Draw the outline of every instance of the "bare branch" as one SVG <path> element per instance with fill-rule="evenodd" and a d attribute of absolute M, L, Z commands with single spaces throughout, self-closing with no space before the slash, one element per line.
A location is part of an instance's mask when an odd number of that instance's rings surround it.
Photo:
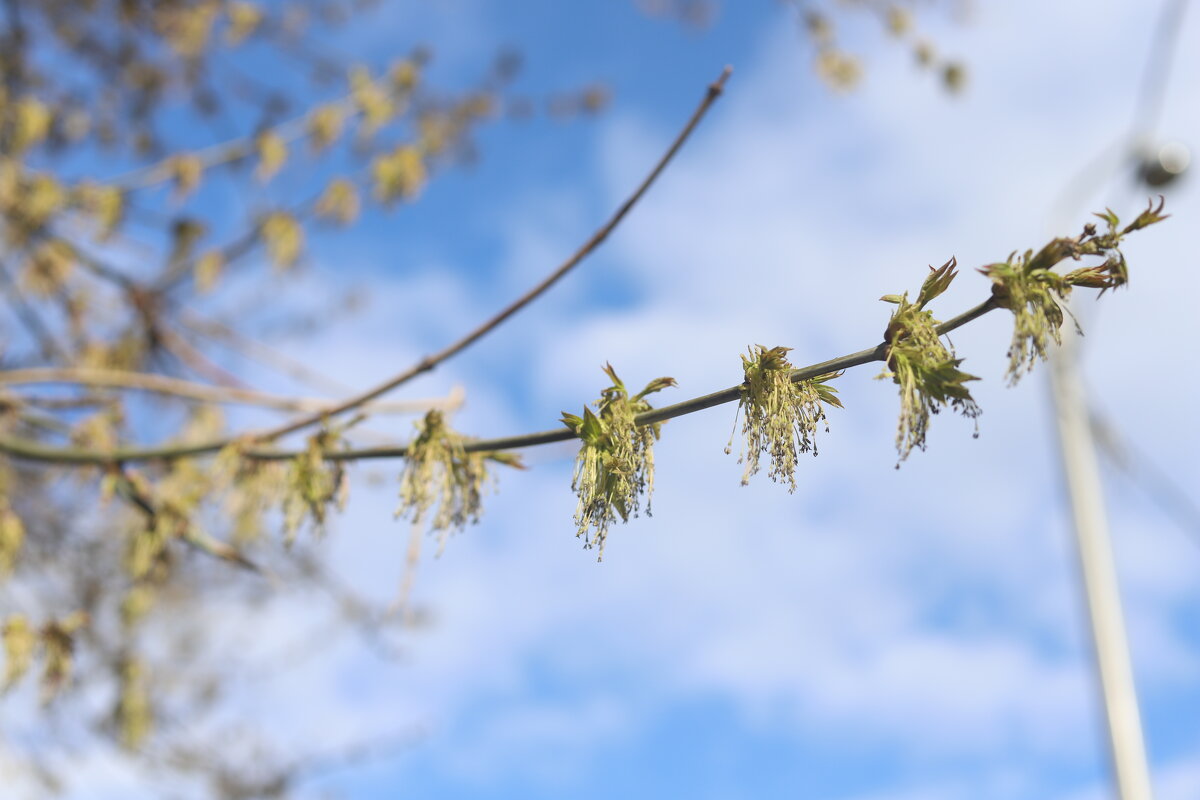
<path fill-rule="evenodd" d="M 372 389 L 350 398 L 339 405 L 321 414 L 312 414 L 253 437 L 260 440 L 271 440 L 319 423 L 326 419 L 354 409 L 396 388 L 456 355 L 489 333 L 541 295 L 600 246 L 643 196 L 679 150 L 721 93 L 733 69 L 726 67 L 716 81 L 710 85 L 704 97 L 684 127 L 650 172 L 607 222 L 590 237 L 580 248 L 539 283 L 491 318 L 460 339 L 435 354 L 427 356 L 406 370 Z"/>
<path fill-rule="evenodd" d="M 233 546 L 207 534 L 190 521 L 180 517 L 181 530 L 178 537 L 189 545 L 206 554 L 258 574 L 265 574 L 262 569 Z M 150 524 L 164 511 L 156 506 L 153 499 L 129 475 L 122 465 L 112 468 L 112 475 L 116 478 L 115 487 L 117 494 L 139 510 L 147 519 Z"/>
<path fill-rule="evenodd" d="M 256 406 L 291 412 L 316 412 L 332 407 L 335 401 L 322 398 L 294 398 L 237 387 L 226 387 L 188 381 L 163 375 L 111 369 L 81 368 L 34 368 L 0 371 L 0 385 L 61 384 L 142 391 L 209 403 Z M 433 408 L 452 411 L 461 407 L 465 393 L 461 387 L 456 387 L 445 397 L 368 404 L 363 409 L 371 413 L 390 414 L 420 413 Z"/>
<path fill-rule="evenodd" d="M 66 350 L 57 340 L 47 324 L 41 318 L 36 311 L 25 299 L 16 282 L 9 273 L 6 264 L 0 262 L 0 287 L 7 294 L 14 313 L 37 342 L 43 357 L 47 359 L 57 358 L 67 361 Z"/>
<path fill-rule="evenodd" d="M 324 104 L 308 109 L 303 113 L 268 129 L 289 144 L 305 136 L 312 118 L 324 109 L 335 109 L 348 120 L 361 114 L 354 98 L 354 93 L 350 92 L 329 104 Z M 244 159 L 253 154 L 253 141 L 256 135 L 240 136 L 193 151 L 187 155 L 197 159 L 201 169 L 205 170 Z M 134 169 L 109 179 L 106 183 L 128 190 L 144 189 L 172 180 L 174 173 L 174 156 Z"/>
<path fill-rule="evenodd" d="M 180 324 L 185 329 L 225 347 L 250 360 L 273 369 L 295 380 L 305 383 L 319 390 L 333 394 L 350 394 L 352 389 L 307 366 L 266 344 L 248 336 L 217 320 L 201 316 L 191 309 L 181 308 Z"/>
<path fill-rule="evenodd" d="M 497 314 L 457 341 L 435 354 L 424 358 L 413 366 L 382 384 L 322 411 L 308 414 L 277 428 L 212 442 L 180 447 L 168 447 L 115 452 L 95 459 L 85 451 L 46 448 L 34 442 L 23 442 L 13 439 L 0 441 L 0 451 L 19 457 L 67 463 L 110 463 L 114 461 L 140 460 L 194 456 L 217 451 L 239 440 L 266 442 L 319 423 L 350 410 L 356 409 L 435 367 L 470 346 L 537 298 L 599 247 L 642 197 L 680 149 L 722 91 L 732 69 L 727 66 L 711 85 L 693 114 L 667 150 L 633 193 L 626 199 L 609 220 L 588 239 L 579 249 L 538 284 Z M 60 453 L 63 458 L 55 458 L 50 453 Z"/>
<path fill-rule="evenodd" d="M 37 442 L 9 437 L 0 437 L 0 452 L 25 460 L 51 462 L 67 465 L 99 465 L 124 462 L 179 459 L 214 453 L 227 445 L 224 440 L 200 444 L 121 449 L 107 452 L 81 449 L 48 447 Z M 723 390 L 645 412 L 634 419 L 637 425 L 646 425 L 671 419 L 737 400 L 741 392 L 741 384 Z M 465 442 L 467 452 L 485 452 L 507 450 L 571 440 L 578 437 L 575 431 L 564 426 L 553 430 L 508 437 Z M 805 380 L 884 359 L 888 343 L 882 343 L 871 348 L 794 370 L 791 374 L 792 381 Z M 401 446 L 334 451 L 324 453 L 326 460 L 343 461 L 405 457 L 408 448 Z M 944 335 L 1000 307 L 993 296 L 985 301 L 937 326 L 938 335 Z M 302 454 L 298 451 L 246 449 L 244 456 L 261 460 L 286 460 Z"/>

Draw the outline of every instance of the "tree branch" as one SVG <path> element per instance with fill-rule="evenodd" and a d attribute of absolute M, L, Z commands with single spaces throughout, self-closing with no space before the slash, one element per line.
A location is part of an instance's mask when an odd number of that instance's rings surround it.
<path fill-rule="evenodd" d="M 325 109 L 334 109 L 343 115 L 343 122 L 358 116 L 362 113 L 356 106 L 355 93 L 350 91 L 332 102 L 315 106 L 294 117 L 267 129 L 280 137 L 285 143 L 290 144 L 307 134 L 308 126 L 314 115 Z M 192 151 L 188 155 L 197 158 L 203 171 L 252 156 L 255 137 L 262 132 L 253 134 L 239 136 Z M 172 179 L 175 155 L 134 169 L 108 179 L 105 183 L 130 191 L 149 188 Z"/>
<path fill-rule="evenodd" d="M 131 452 L 156 454 L 124 459 L 112 455 L 99 461 L 90 458 L 68 459 L 69 463 L 107 463 L 117 460 L 143 460 L 147 458 L 171 458 L 198 455 L 217 451 L 240 439 L 259 441 L 270 441 L 360 407 L 435 367 L 473 344 L 536 299 L 599 247 L 639 201 L 681 148 L 723 90 L 733 68 L 727 67 L 709 87 L 704 97 L 674 141 L 634 192 L 626 199 L 609 220 L 588 239 L 580 248 L 543 280 L 505 308 L 466 335 L 437 353 L 422 359 L 416 364 L 382 384 L 333 406 L 309 413 L 282 426 L 262 432 L 192 446 Z M 236 257 L 257 240 L 256 229 L 226 249 L 226 259 Z M 163 292 L 187 275 L 187 270 L 166 274 L 155 286 L 154 291 Z M 47 451 L 35 442 L 26 442 L 25 452 L 29 458 L 38 458 L 32 453 Z M 14 440 L 9 443 L 16 449 L 23 449 Z"/>
<path fill-rule="evenodd" d="M 61 384 L 142 391 L 209 403 L 257 406 L 291 412 L 318 412 L 333 405 L 335 401 L 319 398 L 294 398 L 237 387 L 225 387 L 188 381 L 163 375 L 103 368 L 52 368 L 48 367 L 0 371 L 0 385 Z M 419 413 L 432 408 L 455 410 L 462 405 L 463 391 L 457 387 L 446 397 L 369 404 L 363 409 L 372 413 Z"/>
<path fill-rule="evenodd" d="M 181 308 L 179 322 L 181 327 L 199 336 L 213 341 L 245 358 L 275 370 L 294 380 L 305 383 L 321 391 L 336 395 L 349 395 L 354 389 L 330 378 L 266 344 L 248 336 L 217 320 L 203 317 L 191 309 Z"/>
<path fill-rule="evenodd" d="M 211 454 L 226 446 L 225 441 L 188 445 L 122 449 L 107 452 L 81 449 L 49 447 L 33 441 L 0 436 L 0 452 L 16 458 L 69 465 L 100 465 L 123 462 L 176 459 Z M 645 425 L 679 417 L 739 399 L 741 395 L 741 384 L 723 390 L 645 412 L 634 419 L 637 425 Z M 522 435 L 465 442 L 467 452 L 486 452 L 515 449 L 570 440 L 578 437 L 573 430 L 564 426 L 557 429 Z M 871 348 L 794 370 L 790 375 L 793 381 L 805 380 L 884 359 L 888 343 L 881 343 Z M 334 451 L 323 454 L 328 461 L 345 461 L 403 457 L 407 455 L 407 446 Z M 944 335 L 1000 307 L 993 296 L 987 300 L 939 325 L 937 329 L 939 335 Z M 286 460 L 301 455 L 301 451 L 246 449 L 245 457 L 261 460 Z"/>
<path fill-rule="evenodd" d="M 63 361 L 67 360 L 66 348 L 58 342 L 54 334 L 32 306 L 25 299 L 16 282 L 9 273 L 6 263 L 0 262 L 0 288 L 8 295 L 12 310 L 37 343 L 43 357 L 49 360 L 56 358 Z"/>
<path fill-rule="evenodd" d="M 354 409 L 433 369 L 441 363 L 456 355 L 486 335 L 541 295 L 600 246 L 643 196 L 680 149 L 711 106 L 721 94 L 732 69 L 727 66 L 715 82 L 710 85 L 704 97 L 684 127 L 648 175 L 605 224 L 599 229 L 572 255 L 539 283 L 498 313 L 463 337 L 435 354 L 427 356 L 406 370 L 372 389 L 350 398 L 337 406 L 322 413 L 309 415 L 253 437 L 262 440 L 271 440 L 319 423 L 326 419 Z"/>
<path fill-rule="evenodd" d="M 180 518 L 181 529 L 178 535 L 183 542 L 208 555 L 233 564 L 254 573 L 265 574 L 261 568 L 230 544 L 217 539 L 202 531 L 189 520 Z M 148 524 L 153 525 L 157 517 L 163 513 L 155 504 L 152 498 L 139 487 L 136 481 L 131 478 L 122 465 L 114 469 L 112 473 L 116 479 L 115 492 L 136 508 L 146 517 Z"/>

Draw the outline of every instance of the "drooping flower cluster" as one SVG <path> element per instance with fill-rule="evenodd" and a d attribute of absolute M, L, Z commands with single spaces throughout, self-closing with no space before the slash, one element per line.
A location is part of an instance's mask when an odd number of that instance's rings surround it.
<path fill-rule="evenodd" d="M 978 270 L 993 281 L 992 293 L 998 305 L 1011 311 L 1014 316 L 1014 331 L 1008 354 L 1010 361 L 1007 373 L 1010 385 L 1014 384 L 1040 360 L 1046 360 L 1049 341 L 1061 344 L 1060 328 L 1064 320 L 1064 308 L 1059 304 L 1067 299 L 1074 285 L 1101 289 L 1101 293 L 1128 283 L 1128 267 L 1119 246 L 1126 234 L 1165 219 L 1161 201 L 1156 208 L 1151 204 L 1130 224 L 1121 229 L 1119 218 L 1110 210 L 1096 215 L 1107 223 L 1107 232 L 1099 234 L 1094 224 L 1087 224 L 1078 238 L 1056 238 L 1035 253 L 1030 250 L 1019 256 L 1011 254 L 1007 261 L 989 265 Z M 1085 256 L 1104 256 L 1104 263 L 1078 269 L 1062 275 L 1053 271 L 1054 266 L 1067 259 L 1078 260 Z"/>
<path fill-rule="evenodd" d="M 1034 259 L 1030 250 L 1025 255 L 983 267 L 979 270 L 993 281 L 993 294 L 999 305 L 1012 311 L 1015 319 L 1012 340 L 1007 354 L 1010 360 L 1007 372 L 1009 385 L 1015 385 L 1022 375 L 1032 370 L 1036 361 L 1048 358 L 1047 349 L 1050 341 L 1061 345 L 1060 328 L 1064 320 L 1064 309 L 1058 304 L 1068 296 L 1071 288 L 1060 275 L 1048 269 L 1029 270 L 1028 265 Z M 1045 247 L 1039 254 L 1046 252 Z"/>
<path fill-rule="evenodd" d="M 575 519 L 578 537 L 582 537 L 587 548 L 595 546 L 601 560 L 609 526 L 619 518 L 623 522 L 639 513 L 642 495 L 646 496 L 646 511 L 649 516 L 654 474 L 653 443 L 659 438 L 662 422 L 638 426 L 636 416 L 653 408 L 645 399 L 647 395 L 677 384 L 673 378 L 665 377 L 651 381 L 641 392 L 631 396 L 609 363 L 603 369 L 614 384 L 603 390 L 595 413 L 585 406 L 582 417 L 564 412 L 561 420 L 581 438 L 582 445 L 577 457 L 572 486 L 578 497 Z"/>
<path fill-rule="evenodd" d="M 795 469 L 799 453 L 817 452 L 815 438 L 817 426 L 824 422 L 829 429 L 822 403 L 842 408 L 835 389 L 826 383 L 836 375 L 828 375 L 809 380 L 793 381 L 791 375 L 793 368 L 786 356 L 791 348 L 756 345 L 749 349 L 749 356 L 742 356 L 745 377 L 738 412 L 744 415 L 742 431 L 745 441 L 739 463 L 746 464 L 741 484 L 748 485 L 750 477 L 758 472 L 760 456 L 767 452 L 771 459 L 770 478 L 776 482 L 787 481 L 790 493 L 796 490 Z"/>
<path fill-rule="evenodd" d="M 948 405 L 973 420 L 981 414 L 964 383 L 979 379 L 958 369 L 962 361 L 943 344 L 937 330 L 938 321 L 923 307 L 946 290 L 956 275 L 954 258 L 939 268 L 933 269 L 923 284 L 915 303 L 910 303 L 907 295 L 886 295 L 880 299 L 897 305 L 885 331 L 887 369 L 878 378 L 891 378 L 900 388 L 901 407 L 896 442 L 900 461 L 904 461 L 915 447 L 923 450 L 930 416 Z"/>
<path fill-rule="evenodd" d="M 408 447 L 404 468 L 400 476 L 400 505 L 395 516 L 407 518 L 415 524 L 421 523 L 436 506 L 430 525 L 431 529 L 439 532 L 439 546 L 443 546 L 450 531 L 478 521 L 482 510 L 483 489 L 490 479 L 486 462 L 493 461 L 520 468 L 521 464 L 517 456 L 504 453 L 469 452 L 465 449 L 466 439 L 449 428 L 441 411 L 431 409 L 417 426 L 419 432 Z"/>
<path fill-rule="evenodd" d="M 346 426 L 338 430 L 323 430 L 310 437 L 305 451 L 291 460 L 289 464 L 283 503 L 285 534 L 289 541 L 294 538 L 301 524 L 308 518 L 318 532 L 323 531 L 329 507 L 343 508 L 348 488 L 344 467 L 341 462 L 327 459 L 326 454 L 337 446 L 341 432 Z"/>

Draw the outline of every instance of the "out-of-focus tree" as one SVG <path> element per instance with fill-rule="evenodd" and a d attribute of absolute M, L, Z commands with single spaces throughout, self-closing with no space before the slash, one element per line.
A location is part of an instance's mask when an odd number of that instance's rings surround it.
<path fill-rule="evenodd" d="M 602 85 L 569 89 L 544 100 L 518 96 L 509 89 L 520 58 L 502 51 L 469 90 L 441 91 L 424 79 L 429 50 L 398 53 L 390 64 L 357 64 L 323 53 L 325 30 L 373 14 L 372 0 L 289 0 L 277 4 L 224 0 L 57 0 L 35 3 L 11 0 L 0 20 L 0 436 L 48 446 L 111 450 L 153 438 L 179 445 L 229 435 L 221 408 L 239 404 L 294 416 L 318 414 L 333 401 L 261 393 L 221 365 L 230 351 L 329 398 L 349 390 L 243 334 L 244 309 L 212 312 L 231 277 L 268 287 L 303 265 L 312 229 L 351 228 L 366 204 L 392 208 L 416 201 L 437 172 L 475 155 L 471 134 L 482 124 L 542 112 L 563 116 L 595 113 L 608 101 Z M 231 604 L 249 614 L 287 597 L 325 593 L 340 627 L 357 631 L 386 658 L 394 654 L 382 609 L 370 607 L 327 574 L 305 540 L 287 549 L 263 532 L 285 527 L 289 542 L 306 519 L 320 526 L 328 502 L 346 487 L 320 463 L 320 451 L 339 435 L 332 425 L 312 438 L 313 460 L 259 464 L 242 461 L 234 444 L 211 459 L 130 461 L 116 456 L 84 466 L 0 456 L 0 607 L 6 704 L 33 693 L 42 697 L 43 744 L 26 748 L 7 741 L 5 758 L 51 790 L 82 743 L 107 738 L 166 773 L 195 776 L 226 798 L 281 794 L 316 762 L 270 762 L 268 745 L 243 720 L 231 725 L 209 720 L 237 671 L 229 666 L 229 645 L 212 626 L 219 608 Z M 364 413 L 420 413 L 457 408 L 461 394 L 442 398 L 368 404 Z M 296 631 L 296 650 L 325 632 Z M 273 313 L 305 322 L 302 309 L 275 308 Z"/>
<path fill-rule="evenodd" d="M 814 62 L 817 73 L 829 86 L 840 91 L 853 89 L 863 77 L 863 57 L 839 35 L 839 25 L 852 26 L 867 21 L 884 30 L 891 39 L 910 50 L 916 64 L 923 69 L 935 73 L 947 91 L 955 93 L 964 90 L 967 75 L 965 63 L 957 58 L 940 54 L 934 41 L 920 32 L 918 13 L 921 3 L 886 0 L 788 0 L 795 9 L 814 51 Z M 963 14 L 962 3 L 957 3 L 954 10 Z"/>

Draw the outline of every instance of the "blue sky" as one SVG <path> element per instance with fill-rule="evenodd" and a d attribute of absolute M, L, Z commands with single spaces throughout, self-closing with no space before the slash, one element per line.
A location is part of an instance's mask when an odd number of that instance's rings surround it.
<path fill-rule="evenodd" d="M 602 564 L 573 537 L 570 445 L 529 452 L 530 472 L 505 474 L 481 521 L 421 565 L 415 595 L 433 621 L 410 635 L 403 664 L 381 663 L 349 642 L 250 693 L 238 713 L 256 713 L 298 753 L 410 729 L 422 733 L 406 751 L 310 785 L 354 797 L 810 797 L 864 800 L 923 798 L 1107 798 L 1103 727 L 1042 370 L 1006 389 L 1003 377 L 1010 322 L 998 311 L 953 335 L 984 412 L 976 440 L 970 422 L 945 413 L 934 420 L 928 449 L 894 470 L 895 388 L 862 367 L 838 380 L 844 402 L 792 495 L 764 478 L 740 488 L 741 467 L 722 452 L 733 422 L 729 406 L 669 422 L 657 447 L 656 512 L 612 531 Z M 335 44 L 374 59 L 427 39 L 438 49 L 432 79 L 469 82 L 500 46 L 519 46 L 526 58 L 519 88 L 536 94 L 603 79 L 615 92 L 609 112 L 594 121 L 501 123 L 480 134 L 480 163 L 439 176 L 416 206 L 373 217 L 348 237 L 315 241 L 311 265 L 286 291 L 303 303 L 366 285 L 366 308 L 322 335 L 289 345 L 308 362 L 349 385 L 367 386 L 457 336 L 549 271 L 604 219 L 654 162 L 722 65 L 736 68 L 727 93 L 659 184 L 601 251 L 527 312 L 410 390 L 422 397 L 465 385 L 468 403 L 454 421 L 462 431 L 483 436 L 546 428 L 599 393 L 607 360 L 633 385 L 666 373 L 681 383 L 662 403 L 736 384 L 747 344 L 790 345 L 798 365 L 874 345 L 888 317 L 879 295 L 917 288 L 927 266 L 957 256 L 963 274 L 934 310 L 947 317 L 980 301 L 988 286 L 972 269 L 1078 228 L 1092 209 L 1136 213 L 1146 194 L 1120 176 L 1060 220 L 1054 201 L 1074 173 L 1127 126 L 1158 4 L 1105 2 L 978 2 L 964 21 L 930 10 L 918 18 L 940 49 L 968 63 L 968 91 L 952 98 L 868 23 L 850 25 L 851 43 L 867 54 L 864 86 L 842 96 L 818 83 L 791 11 L 776 2 L 724 3 L 712 26 L 698 31 L 641 16 L 626 2 L 394 4 Z M 1193 175 L 1167 197 L 1173 219 L 1130 241 L 1131 286 L 1096 303 L 1080 294 L 1086 377 L 1099 407 L 1186 489 L 1200 481 L 1200 430 L 1195 423 L 1195 232 L 1200 195 Z M 1200 545 L 1124 477 L 1108 471 L 1109 507 L 1156 789 L 1164 800 L 1200 796 Z M 395 593 L 409 531 L 393 521 L 395 464 L 356 468 L 353 500 L 326 543 L 345 579 L 385 602 Z M 1188 16 L 1160 133 L 1200 147 L 1200 14 Z M 81 798 L 106 785 L 128 798 L 137 777 L 99 756 Z M 407 420 L 377 425 L 403 437 Z"/>

